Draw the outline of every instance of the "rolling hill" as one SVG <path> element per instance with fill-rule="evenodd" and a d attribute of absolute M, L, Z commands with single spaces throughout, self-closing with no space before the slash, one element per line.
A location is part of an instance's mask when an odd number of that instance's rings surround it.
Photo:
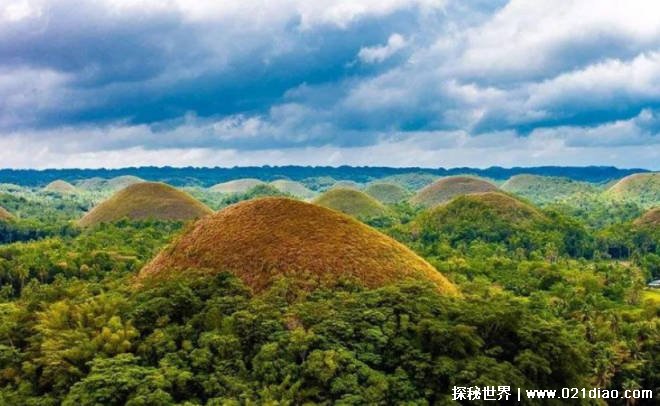
<path fill-rule="evenodd" d="M 277 180 L 270 183 L 270 184 L 281 192 L 301 199 L 310 199 L 317 195 L 316 193 L 299 182 L 288 180 Z"/>
<path fill-rule="evenodd" d="M 346 189 L 361 190 L 363 186 L 359 183 L 354 181 L 348 180 L 339 180 L 334 183 L 328 190 L 331 189 Z"/>
<path fill-rule="evenodd" d="M 640 173 L 627 176 L 620 180 L 604 192 L 606 197 L 610 198 L 616 201 L 634 202 L 644 207 L 648 208 L 660 205 L 660 173 L 657 172 L 653 173 Z"/>
<path fill-rule="evenodd" d="M 334 188 L 327 191 L 315 199 L 313 203 L 344 213 L 357 218 L 364 219 L 382 216 L 387 214 L 387 208 L 378 201 L 359 190 L 339 188 Z"/>
<path fill-rule="evenodd" d="M 215 274 L 226 270 L 239 277 L 255 292 L 260 292 L 272 284 L 276 278 L 285 277 L 310 290 L 318 286 L 331 286 L 346 278 L 368 287 L 376 287 L 404 279 L 425 279 L 436 285 L 441 292 L 454 294 L 457 290 L 441 273 L 406 247 L 381 233 L 343 214 L 315 205 L 286 198 L 264 198 L 239 203 L 198 221 L 189 231 L 181 236 L 142 269 L 138 276 L 138 283 L 154 278 L 168 278 L 185 276 L 189 270 L 195 269 L 204 274 Z"/>
<path fill-rule="evenodd" d="M 258 179 L 248 178 L 243 179 L 239 179 L 217 184 L 211 187 L 210 190 L 215 192 L 227 194 L 234 194 L 245 193 L 256 186 L 266 183 Z"/>
<path fill-rule="evenodd" d="M 477 178 L 466 176 L 456 176 L 452 177 L 443 178 L 427 186 L 419 191 L 416 195 L 411 198 L 410 202 L 415 205 L 426 207 L 432 207 L 448 201 L 457 196 L 475 193 L 480 193 L 498 190 L 496 186 L 486 181 Z"/>
<path fill-rule="evenodd" d="M 186 193 L 162 183 L 146 182 L 140 182 L 127 187 L 117 192 L 111 197 L 94 208 L 79 221 L 79 225 L 85 227 L 107 222 L 114 222 L 122 219 L 141 220 L 151 219 L 185 221 L 202 217 L 213 212 L 207 207 Z"/>
<path fill-rule="evenodd" d="M 576 181 L 568 178 L 558 177 L 550 177 L 535 175 L 524 174 L 513 176 L 501 185 L 501 189 L 514 194 L 525 198 L 538 204 L 560 201 L 575 195 L 585 193 L 598 193 L 598 188 L 594 185 L 586 182 Z"/>
<path fill-rule="evenodd" d="M 411 194 L 407 189 L 395 183 L 375 182 L 370 184 L 365 188 L 364 193 L 385 204 L 392 204 L 401 202 L 409 198 Z"/>
<path fill-rule="evenodd" d="M 552 227 L 552 222 L 545 214 L 533 206 L 501 192 L 487 192 L 458 196 L 447 203 L 439 205 L 421 214 L 413 223 L 414 234 L 421 235 L 427 240 L 444 239 L 466 242 L 477 240 L 492 242 L 507 243 L 528 248 L 534 245 L 543 245 L 549 241 L 539 236 L 544 232 Z"/>
<path fill-rule="evenodd" d="M 61 180 L 55 180 L 44 187 L 44 191 L 49 192 L 63 194 L 75 193 L 76 189 L 73 185 L 65 181 Z"/>

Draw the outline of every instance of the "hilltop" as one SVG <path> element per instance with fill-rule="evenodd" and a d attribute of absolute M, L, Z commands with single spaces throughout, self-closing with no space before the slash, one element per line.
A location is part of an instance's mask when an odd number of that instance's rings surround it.
<path fill-rule="evenodd" d="M 428 241 L 442 239 L 467 242 L 478 240 L 487 242 L 506 243 L 513 247 L 540 248 L 550 241 L 550 235 L 546 236 L 545 231 L 553 228 L 551 221 L 545 214 L 533 206 L 501 192 L 487 192 L 482 193 L 459 196 L 444 204 L 438 206 L 423 213 L 414 222 L 414 233 Z"/>
<path fill-rule="evenodd" d="M 325 192 L 313 201 L 313 203 L 347 214 L 354 217 L 363 219 L 377 217 L 387 214 L 387 208 L 378 201 L 361 191 L 352 189 L 340 188 L 334 188 Z"/>
<path fill-rule="evenodd" d="M 262 184 L 266 183 L 258 179 L 247 178 L 245 179 L 239 179 L 217 184 L 211 187 L 210 190 L 215 192 L 227 194 L 235 194 L 246 193 L 251 189 Z"/>
<path fill-rule="evenodd" d="M 345 277 L 368 287 L 376 287 L 408 278 L 427 280 L 434 283 L 442 293 L 456 293 L 456 288 L 433 267 L 406 247 L 387 236 L 343 214 L 315 205 L 286 198 L 264 198 L 239 203 L 198 221 L 189 231 L 180 237 L 141 270 L 137 281 L 153 278 L 168 278 L 185 276 L 188 269 L 196 269 L 209 274 L 227 271 L 239 277 L 256 293 L 263 290 L 279 277 L 286 277 L 310 289 L 320 286 L 332 286 Z"/>
<path fill-rule="evenodd" d="M 492 191 L 496 191 L 498 187 L 488 182 L 477 178 L 466 176 L 457 176 L 451 177 L 443 178 L 429 185 L 422 189 L 410 200 L 412 204 L 428 207 L 432 207 L 448 201 L 457 196 L 475 193 L 480 193 Z"/>
<path fill-rule="evenodd" d="M 644 207 L 652 207 L 660 204 L 660 173 L 657 172 L 653 173 L 640 173 L 627 176 L 620 180 L 608 189 L 605 193 L 606 196 L 614 200 L 623 201 L 634 202 Z"/>
<path fill-rule="evenodd" d="M 142 220 L 151 219 L 184 221 L 199 218 L 212 213 L 210 209 L 186 193 L 162 183 L 140 182 L 129 186 L 117 192 L 111 197 L 94 208 L 79 221 L 80 226 L 92 226 L 100 223 L 117 221 L 126 218 L 133 220 Z"/>
<path fill-rule="evenodd" d="M 65 181 L 61 180 L 55 180 L 44 187 L 44 191 L 56 193 L 65 194 L 73 193 L 77 190 L 73 185 Z"/>
<path fill-rule="evenodd" d="M 656 228 L 660 227 L 660 207 L 656 207 L 651 209 L 646 212 L 640 217 L 634 221 L 634 225 L 644 228 L 648 227 L 652 227 Z"/>
<path fill-rule="evenodd" d="M 281 192 L 301 199 L 310 199 L 314 197 L 316 193 L 299 182 L 288 180 L 277 180 L 269 183 L 274 187 Z"/>
<path fill-rule="evenodd" d="M 81 180 L 76 183 L 78 187 L 85 190 L 97 191 L 104 190 L 117 191 L 137 183 L 145 182 L 145 179 L 130 175 L 123 175 L 108 179 L 96 177 Z"/>
<path fill-rule="evenodd" d="M 568 178 L 560 177 L 552 177 L 524 174 L 514 176 L 501 185 L 501 189 L 525 198 L 539 204 L 557 201 L 571 197 L 581 193 L 594 193 L 598 192 L 598 188 L 594 185 L 586 182 L 576 181 Z"/>
<path fill-rule="evenodd" d="M 339 180 L 332 184 L 329 189 L 346 189 L 361 190 L 362 186 L 358 183 L 354 181 L 348 180 Z"/>
<path fill-rule="evenodd" d="M 394 183 L 376 182 L 368 185 L 364 192 L 368 195 L 381 202 L 387 204 L 392 204 L 401 202 L 409 198 L 411 193 L 403 187 Z"/>

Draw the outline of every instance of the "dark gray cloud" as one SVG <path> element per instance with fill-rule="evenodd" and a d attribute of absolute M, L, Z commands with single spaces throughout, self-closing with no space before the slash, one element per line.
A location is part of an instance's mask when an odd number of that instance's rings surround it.
<path fill-rule="evenodd" d="M 104 156 L 102 165 L 116 165 L 115 151 L 131 150 L 151 156 L 149 151 L 184 150 L 235 151 L 265 159 L 288 152 L 294 161 L 304 149 L 386 149 L 387 145 L 404 143 L 408 148 L 474 150 L 500 147 L 502 143 L 525 144 L 524 151 L 547 144 L 555 157 L 572 155 L 569 148 L 611 149 L 612 163 L 623 162 L 615 148 L 645 148 L 646 166 L 656 165 L 658 137 L 658 112 L 660 108 L 660 28 L 653 17 L 660 8 L 642 0 L 633 0 L 622 10 L 614 0 L 589 0 L 530 3 L 524 1 L 390 0 L 341 0 L 329 3 L 286 0 L 267 2 L 254 0 L 217 2 L 99 0 L 91 3 L 68 0 L 8 0 L 0 6 L 0 147 L 13 148 L 22 141 L 42 146 L 44 157 L 82 154 Z M 465 165 L 474 164 L 474 154 L 465 152 Z M 522 155 L 511 154 L 512 166 Z"/>

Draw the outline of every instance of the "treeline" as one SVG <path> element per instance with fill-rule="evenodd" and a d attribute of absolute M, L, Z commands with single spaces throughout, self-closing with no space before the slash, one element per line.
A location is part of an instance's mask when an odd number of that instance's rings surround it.
<path fill-rule="evenodd" d="M 403 168 L 381 167 L 363 167 L 341 166 L 337 167 L 285 166 L 253 166 L 255 167 L 209 168 L 186 167 L 182 168 L 166 167 L 139 167 L 115 169 L 66 169 L 22 170 L 4 169 L 0 170 L 0 183 L 11 183 L 26 186 L 43 186 L 57 179 L 73 182 L 94 177 L 109 178 L 125 175 L 132 175 L 148 180 L 165 182 L 176 186 L 193 185 L 208 187 L 214 184 L 238 178 L 258 178 L 268 181 L 284 178 L 295 180 L 318 177 L 331 177 L 337 179 L 365 182 L 384 177 L 403 174 L 421 172 L 441 176 L 468 174 L 501 180 L 520 174 L 531 174 L 547 176 L 560 176 L 578 180 L 593 182 L 602 182 L 623 177 L 635 173 L 648 171 L 643 169 L 621 169 L 613 167 L 562 167 L 550 166 L 525 168 L 517 167 L 512 168 L 492 167 L 484 169 L 464 167 L 458 168 L 427 168 L 413 167 Z"/>

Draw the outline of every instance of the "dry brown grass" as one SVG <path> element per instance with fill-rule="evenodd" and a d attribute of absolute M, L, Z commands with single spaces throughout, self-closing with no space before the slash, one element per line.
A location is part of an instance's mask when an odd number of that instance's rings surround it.
<path fill-rule="evenodd" d="M 94 208 L 79 221 L 79 225 L 84 227 L 95 225 L 100 223 L 117 221 L 125 218 L 133 220 L 142 220 L 151 219 L 184 221 L 199 218 L 212 213 L 210 209 L 186 193 L 162 183 L 148 182 L 143 182 L 131 185 L 117 192 L 111 197 Z"/>
<path fill-rule="evenodd" d="M 211 187 L 210 190 L 215 192 L 229 194 L 238 194 L 245 193 L 256 186 L 266 183 L 258 179 L 245 178 L 217 184 Z"/>
<path fill-rule="evenodd" d="M 65 181 L 61 180 L 55 180 L 47 185 L 44 189 L 45 191 L 64 194 L 72 193 L 76 193 L 76 188 L 71 184 Z"/>
<path fill-rule="evenodd" d="M 365 219 L 387 215 L 388 209 L 378 201 L 361 191 L 353 189 L 334 188 L 327 191 L 313 201 L 313 203 L 350 215 L 357 218 Z"/>
<path fill-rule="evenodd" d="M 10 221 L 14 219 L 15 218 L 12 214 L 2 207 L 0 207 L 0 221 Z"/>
<path fill-rule="evenodd" d="M 270 286 L 275 279 L 284 276 L 310 289 L 320 286 L 331 286 L 343 279 L 353 280 L 368 287 L 376 287 L 404 279 L 423 279 L 434 283 L 442 293 L 457 294 L 457 289 L 447 279 L 428 263 L 402 244 L 346 215 L 315 205 L 285 198 L 264 198 L 239 203 L 200 220 L 141 270 L 137 280 L 138 285 L 147 280 L 186 276 L 186 270 L 194 269 L 204 273 L 213 274 L 224 271 L 232 272 L 257 293 Z"/>
<path fill-rule="evenodd" d="M 466 176 L 455 176 L 451 177 L 443 178 L 420 190 L 416 195 L 411 198 L 410 202 L 415 205 L 419 205 L 425 207 L 432 207 L 448 201 L 457 196 L 475 193 L 480 193 L 499 190 L 496 186 L 486 181 L 472 177 Z"/>
<path fill-rule="evenodd" d="M 656 207 L 649 210 L 636 220 L 635 220 L 634 224 L 637 226 L 646 228 L 647 227 L 660 227 L 660 207 Z"/>

